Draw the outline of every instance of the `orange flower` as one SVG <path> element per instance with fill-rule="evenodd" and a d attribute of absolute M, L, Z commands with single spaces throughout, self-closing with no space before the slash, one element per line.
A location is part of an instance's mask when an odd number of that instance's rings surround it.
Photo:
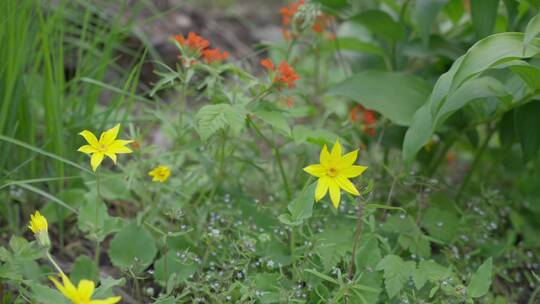
<path fill-rule="evenodd" d="M 269 59 L 268 58 L 261 60 L 260 63 L 263 67 L 269 71 L 273 71 L 275 70 L 275 66 L 273 62 Z"/>
<path fill-rule="evenodd" d="M 229 57 L 229 53 L 226 51 L 223 52 L 218 48 L 214 49 L 207 49 L 202 51 L 202 55 L 205 62 L 208 64 L 215 62 L 223 61 Z"/>
<path fill-rule="evenodd" d="M 294 99 L 291 97 L 287 97 L 286 99 L 286 103 L 288 108 L 292 108 L 294 105 Z"/>
<path fill-rule="evenodd" d="M 286 29 L 282 29 L 281 31 L 284 39 L 287 41 L 290 41 L 291 39 L 291 33 Z"/>
<path fill-rule="evenodd" d="M 316 20 L 313 26 L 312 27 L 313 31 L 320 33 L 324 32 L 329 25 L 333 17 L 322 13 L 320 15 L 316 17 Z"/>
<path fill-rule="evenodd" d="M 364 107 L 360 104 L 358 104 L 350 110 L 350 114 L 349 112 L 351 122 L 355 122 L 358 121 L 359 117 L 358 116 L 358 112 L 360 112 L 364 110 Z"/>
<path fill-rule="evenodd" d="M 363 113 L 363 122 L 367 125 L 372 125 L 376 123 L 377 121 L 375 112 L 369 110 L 365 110 Z"/>
<path fill-rule="evenodd" d="M 455 154 L 451 151 L 449 151 L 446 156 L 446 158 L 448 165 L 453 165 L 455 162 Z"/>
<path fill-rule="evenodd" d="M 294 83 L 295 81 L 300 79 L 300 77 L 288 63 L 284 61 L 283 61 L 279 64 L 278 69 L 278 73 L 275 78 L 274 81 L 282 84 L 286 84 L 287 85 L 289 89 L 294 88 L 295 84 Z"/>
<path fill-rule="evenodd" d="M 200 51 L 205 49 L 209 46 L 209 42 L 205 39 L 193 32 L 189 32 L 186 40 L 183 35 L 178 35 L 174 36 L 174 38 L 180 45 L 188 47 L 190 50 L 199 52 Z"/>
<path fill-rule="evenodd" d="M 303 5 L 304 5 L 304 0 L 300 0 L 297 2 L 290 3 L 288 7 L 284 7 L 280 9 L 280 13 L 282 16 L 282 24 L 286 26 L 290 24 L 292 19 L 297 12 L 298 12 L 298 8 Z"/>

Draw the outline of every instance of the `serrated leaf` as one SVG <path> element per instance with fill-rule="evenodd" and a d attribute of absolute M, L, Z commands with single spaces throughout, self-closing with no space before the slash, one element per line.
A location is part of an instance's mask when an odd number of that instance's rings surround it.
<path fill-rule="evenodd" d="M 404 262 L 399 256 L 393 255 L 387 255 L 381 260 L 377 266 L 377 270 L 383 270 L 384 274 L 385 287 L 388 294 L 389 298 L 392 298 L 398 294 L 401 290 L 415 269 L 415 262 L 411 261 Z"/>
<path fill-rule="evenodd" d="M 348 225 L 339 225 L 334 228 L 327 228 L 322 232 L 316 235 L 318 245 L 315 248 L 315 253 L 318 254 L 321 259 L 325 271 L 329 270 L 337 264 L 347 253 L 351 251 L 351 240 L 353 236 L 353 231 Z"/>
<path fill-rule="evenodd" d="M 467 287 L 468 295 L 473 298 L 476 298 L 484 296 L 488 292 L 491 285 L 492 279 L 492 259 L 491 257 L 483 263 L 472 277 Z"/>
<path fill-rule="evenodd" d="M 196 115 L 196 118 L 198 122 L 198 132 L 203 140 L 207 140 L 212 135 L 219 130 L 230 126 L 232 133 L 238 134 L 242 130 L 247 112 L 245 108 L 242 105 L 218 104 L 216 105 L 206 105 L 201 108 Z"/>

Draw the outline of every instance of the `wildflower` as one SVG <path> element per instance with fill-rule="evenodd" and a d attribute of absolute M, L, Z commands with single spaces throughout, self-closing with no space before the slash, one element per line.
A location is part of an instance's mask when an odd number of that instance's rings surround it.
<path fill-rule="evenodd" d="M 214 49 L 207 49 L 202 51 L 202 55 L 205 62 L 208 64 L 215 62 L 223 61 L 229 57 L 229 53 L 226 51 L 223 52 L 218 48 Z"/>
<path fill-rule="evenodd" d="M 332 20 L 332 16 L 327 15 L 323 13 L 320 13 L 316 18 L 315 22 L 312 27 L 312 30 L 316 32 L 317 33 L 323 33 L 330 24 Z"/>
<path fill-rule="evenodd" d="M 91 297 L 94 292 L 95 286 L 94 282 L 89 280 L 81 280 L 76 288 L 73 284 L 65 274 L 61 273 L 58 275 L 61 277 L 63 285 L 59 283 L 55 278 L 49 277 L 56 287 L 64 296 L 70 300 L 72 304 L 113 304 L 118 303 L 121 299 L 121 297 L 110 297 L 106 299 L 98 300 L 92 300 Z"/>
<path fill-rule="evenodd" d="M 294 99 L 291 97 L 287 97 L 286 100 L 286 104 L 288 108 L 292 108 L 294 105 Z"/>
<path fill-rule="evenodd" d="M 336 141 L 330 153 L 325 144 L 320 154 L 320 164 L 316 164 L 305 167 L 304 171 L 314 176 L 319 178 L 315 193 L 315 200 L 319 202 L 329 191 L 331 200 L 335 208 L 339 207 L 341 196 L 340 188 L 354 195 L 359 195 L 359 192 L 349 178 L 360 176 L 368 167 L 362 166 L 354 165 L 358 155 L 358 150 L 346 154 L 342 156 L 341 154 L 342 150 L 339 141 Z"/>
<path fill-rule="evenodd" d="M 295 14 L 297 13 L 300 6 L 304 5 L 304 0 L 300 0 L 297 2 L 290 3 L 288 7 L 284 7 L 280 9 L 280 13 L 282 16 L 282 24 L 286 26 L 290 25 L 291 21 L 294 17 Z"/>
<path fill-rule="evenodd" d="M 189 32 L 186 40 L 183 35 L 178 35 L 174 36 L 174 39 L 182 46 L 186 46 L 189 50 L 199 52 L 205 49 L 209 46 L 209 42 L 205 39 L 193 32 Z"/>
<path fill-rule="evenodd" d="M 116 140 L 120 128 L 120 124 L 117 124 L 116 126 L 102 133 L 98 142 L 96 137 L 92 132 L 85 130 L 79 133 L 79 135 L 83 136 L 90 145 L 84 145 L 79 148 L 78 151 L 86 154 L 91 155 L 91 165 L 94 172 L 96 171 L 105 156 L 108 156 L 116 165 L 116 154 L 132 153 L 132 150 L 124 146 L 134 141 L 130 140 Z"/>
<path fill-rule="evenodd" d="M 275 70 L 275 66 L 273 62 L 269 59 L 268 58 L 261 60 L 260 63 L 263 67 L 269 71 L 273 71 Z"/>
<path fill-rule="evenodd" d="M 33 233 L 38 243 L 44 247 L 50 247 L 50 240 L 48 234 L 48 223 L 46 218 L 37 211 L 31 215 L 28 227 Z"/>
<path fill-rule="evenodd" d="M 162 165 L 160 165 L 155 168 L 148 173 L 148 175 L 152 177 L 152 181 L 155 182 L 165 182 L 169 177 L 171 172 L 170 171 L 169 167 Z"/>
<path fill-rule="evenodd" d="M 358 112 L 361 112 L 365 110 L 365 108 L 360 104 L 358 104 L 350 110 L 350 114 L 349 112 L 351 122 L 355 122 L 358 121 Z"/>
<path fill-rule="evenodd" d="M 300 79 L 300 77 L 288 63 L 284 61 L 283 61 L 279 64 L 278 69 L 278 73 L 275 78 L 274 81 L 282 84 L 286 84 L 287 85 L 289 89 L 294 88 L 295 84 L 294 85 L 295 81 Z"/>

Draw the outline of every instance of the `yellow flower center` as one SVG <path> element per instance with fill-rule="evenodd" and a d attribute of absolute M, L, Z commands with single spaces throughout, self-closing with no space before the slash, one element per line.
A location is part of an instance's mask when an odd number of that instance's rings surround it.
<path fill-rule="evenodd" d="M 103 144 L 100 143 L 99 146 L 99 150 L 101 151 L 105 151 L 107 148 L 107 146 Z"/>
<path fill-rule="evenodd" d="M 332 167 L 330 167 L 327 172 L 327 174 L 331 177 L 333 177 L 337 176 L 338 172 L 336 168 Z"/>

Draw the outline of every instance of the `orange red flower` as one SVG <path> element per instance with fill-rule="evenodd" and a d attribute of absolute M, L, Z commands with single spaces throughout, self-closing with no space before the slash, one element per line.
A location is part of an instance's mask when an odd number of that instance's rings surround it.
<path fill-rule="evenodd" d="M 195 51 L 201 51 L 206 48 L 209 47 L 209 42 L 205 39 L 193 32 L 189 32 L 187 38 L 186 37 L 185 39 L 183 35 L 178 35 L 174 36 L 174 38 L 180 45 L 188 47 L 190 50 Z"/>
<path fill-rule="evenodd" d="M 299 76 L 294 70 L 286 61 L 283 61 L 279 64 L 278 69 L 278 73 L 273 81 L 278 82 L 287 85 L 289 89 L 294 88 L 295 84 L 295 81 L 299 80 L 300 78 Z"/>
<path fill-rule="evenodd" d="M 262 60 L 261 59 L 260 63 L 263 67 L 269 71 L 274 71 L 275 69 L 274 63 L 269 59 L 267 58 Z"/>
<path fill-rule="evenodd" d="M 351 122 L 356 122 L 361 119 L 361 128 L 363 132 L 370 136 L 375 136 L 376 134 L 375 124 L 377 123 L 377 117 L 375 112 L 364 108 L 362 105 L 359 104 L 352 108 L 349 114 Z M 359 115 L 361 112 L 361 118 Z"/>
<path fill-rule="evenodd" d="M 204 60 L 207 64 L 212 64 L 210 63 L 222 61 L 228 58 L 230 54 L 226 51 L 223 52 L 218 48 L 214 49 L 207 49 L 202 51 L 202 56 Z"/>
<path fill-rule="evenodd" d="M 298 12 L 298 8 L 303 5 L 304 5 L 304 0 L 300 0 L 296 2 L 294 2 L 289 4 L 289 6 L 281 8 L 280 11 L 281 16 L 282 14 L 282 23 L 285 27 L 286 26 L 290 25 L 291 21 L 296 13 Z"/>

